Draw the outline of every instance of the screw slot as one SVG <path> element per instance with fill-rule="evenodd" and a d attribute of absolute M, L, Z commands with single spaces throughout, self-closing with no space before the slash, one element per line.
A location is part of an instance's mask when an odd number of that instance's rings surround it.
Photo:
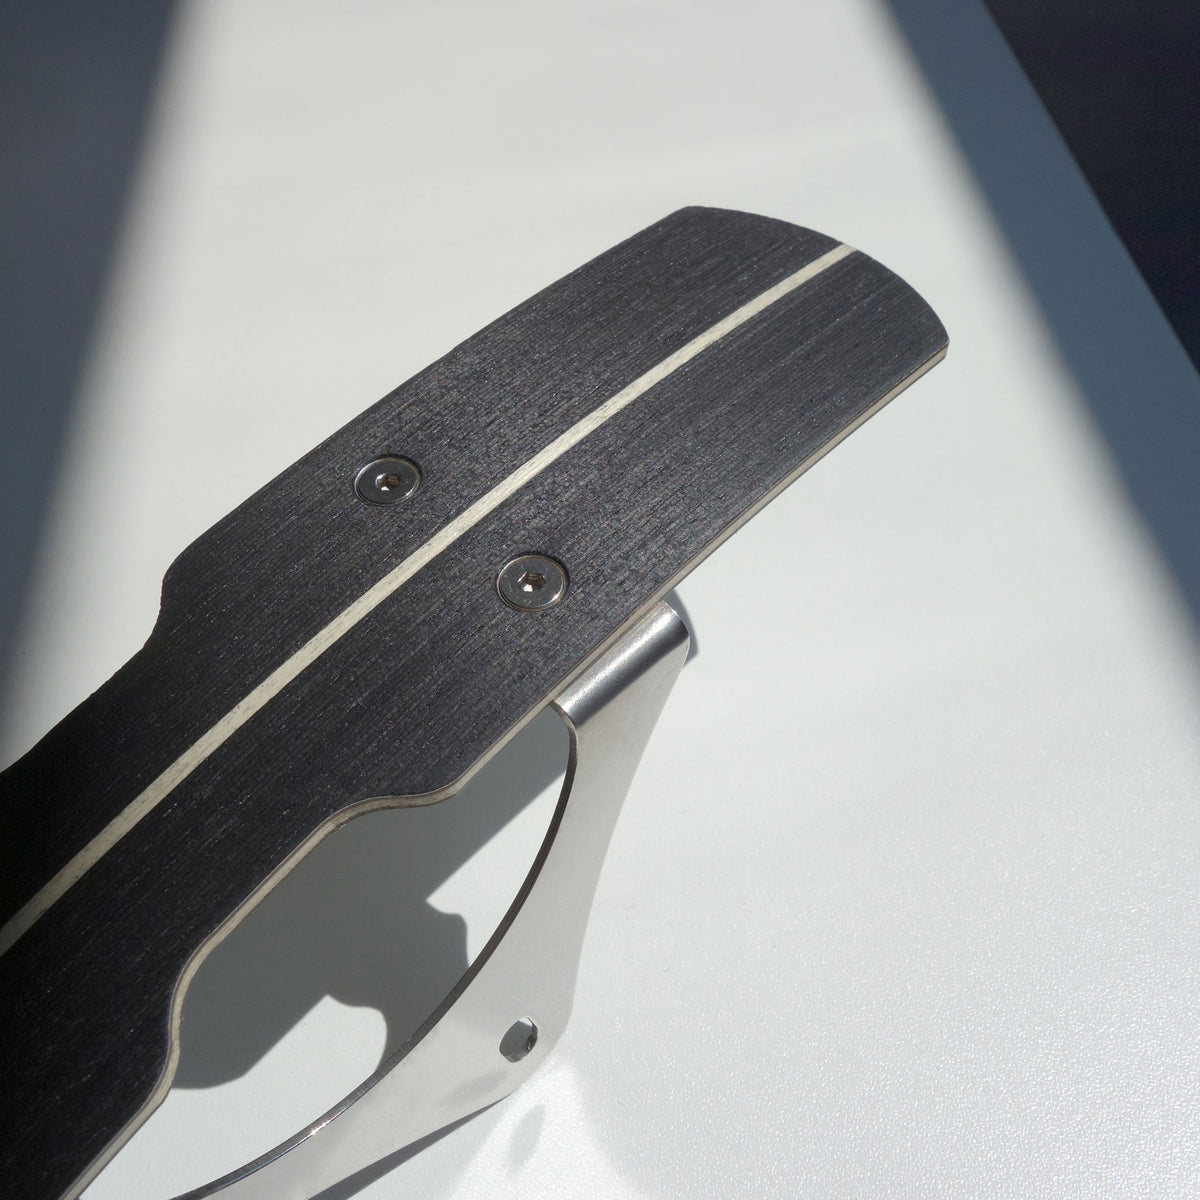
<path fill-rule="evenodd" d="M 535 1046 L 538 1038 L 538 1030 L 536 1025 L 530 1018 L 521 1018 L 514 1022 L 506 1032 L 499 1043 L 500 1054 L 510 1062 L 516 1063 L 525 1058 Z"/>
<path fill-rule="evenodd" d="M 531 554 L 511 560 L 501 571 L 497 579 L 497 589 L 502 599 L 513 608 L 525 611 L 538 611 L 556 604 L 566 593 L 568 582 L 565 568 L 557 561 L 541 555 Z"/>
<path fill-rule="evenodd" d="M 373 505 L 390 505 L 409 498 L 417 491 L 420 481 L 420 472 L 416 465 L 407 459 L 389 456 L 374 460 L 360 469 L 354 481 L 355 491 L 360 500 Z"/>

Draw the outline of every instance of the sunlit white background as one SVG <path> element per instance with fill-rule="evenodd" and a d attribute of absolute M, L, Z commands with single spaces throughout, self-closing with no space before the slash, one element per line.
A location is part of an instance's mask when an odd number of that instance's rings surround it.
<path fill-rule="evenodd" d="M 1191 626 L 996 227 L 884 5 L 870 1 L 350 3 L 197 0 L 181 8 L 21 642 L 3 743 L 11 759 L 126 660 L 152 627 L 162 573 L 181 548 L 273 475 L 389 389 L 539 287 L 676 207 L 699 203 L 756 211 L 820 229 L 867 251 L 907 278 L 938 310 L 951 335 L 951 356 L 709 559 L 680 590 L 699 642 L 646 756 L 614 840 L 589 929 L 572 1029 L 541 1073 L 515 1096 L 363 1187 L 362 1197 L 1159 1196 L 1193 1194 L 1200 1183 L 1200 909 L 1200 673 Z M 183 1028 L 186 1078 L 87 1194 L 143 1200 L 199 1186 L 303 1125 L 367 1075 L 396 1037 L 383 1012 L 422 963 L 386 935 L 407 839 L 448 816 L 376 814 L 338 836 L 202 970 Z M 479 949 L 530 859 L 553 794 L 554 730 L 537 728 L 521 751 L 548 763 L 525 782 L 542 797 L 426 894 L 424 912 L 462 952 Z M 487 779 L 459 804 L 487 829 Z"/>

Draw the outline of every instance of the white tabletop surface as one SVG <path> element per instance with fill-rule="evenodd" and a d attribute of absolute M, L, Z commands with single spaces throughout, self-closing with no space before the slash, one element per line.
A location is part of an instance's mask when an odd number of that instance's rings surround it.
<path fill-rule="evenodd" d="M 129 657 L 152 627 L 162 573 L 181 548 L 269 478 L 396 384 L 547 282 L 675 208 L 697 202 L 770 214 L 838 236 L 896 269 L 930 301 L 950 330 L 951 356 L 707 560 L 679 590 L 700 648 L 676 688 L 628 798 L 594 903 L 570 1031 L 525 1089 L 343 1197 L 1184 1197 L 1200 1190 L 1200 661 L 1193 627 L 1026 286 L 885 6 L 867 0 L 421 3 L 201 0 L 182 8 L 58 492 L 5 729 L 7 757 L 18 754 Z M 149 1200 L 202 1184 L 298 1129 L 366 1076 L 482 944 L 533 854 L 563 743 L 548 718 L 530 729 L 470 793 L 437 809 L 367 816 L 321 847 L 204 965 L 187 1006 L 179 1086 L 88 1192 L 89 1200 Z"/>

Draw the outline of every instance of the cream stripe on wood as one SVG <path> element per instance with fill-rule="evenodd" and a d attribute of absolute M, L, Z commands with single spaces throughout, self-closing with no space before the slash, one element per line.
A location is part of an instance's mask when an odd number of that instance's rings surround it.
<path fill-rule="evenodd" d="M 398 588 L 546 468 L 639 397 L 741 325 L 853 252 L 851 247 L 840 244 L 718 321 L 589 413 L 481 497 L 360 596 L 254 688 L 239 703 L 178 758 L 60 870 L 0 931 L 0 954 L 4 953 L 89 869 L 255 714 Z"/>

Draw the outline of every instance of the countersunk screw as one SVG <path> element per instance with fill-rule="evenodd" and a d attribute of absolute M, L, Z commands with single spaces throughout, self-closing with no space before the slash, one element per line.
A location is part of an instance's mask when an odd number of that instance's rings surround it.
<path fill-rule="evenodd" d="M 420 483 L 420 472 L 416 465 L 408 459 L 391 456 L 376 459 L 362 467 L 356 476 L 354 484 L 356 493 L 363 502 L 378 505 L 390 505 L 407 499 L 415 493 Z"/>
<path fill-rule="evenodd" d="M 515 558 L 503 567 L 497 579 L 497 589 L 502 599 L 513 608 L 526 611 L 538 611 L 556 604 L 567 591 L 568 580 L 565 568 L 555 560 L 541 555 L 531 554 Z"/>

